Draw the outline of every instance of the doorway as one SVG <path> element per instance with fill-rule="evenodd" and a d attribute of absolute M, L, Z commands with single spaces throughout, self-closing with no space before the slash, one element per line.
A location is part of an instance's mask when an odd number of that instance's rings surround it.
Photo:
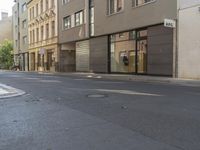
<path fill-rule="evenodd" d="M 31 53 L 31 71 L 35 71 L 35 53 Z"/>
<path fill-rule="evenodd" d="M 148 73 L 147 72 L 147 39 L 142 39 L 144 40 L 138 40 L 137 43 L 137 73 L 144 74 Z"/>
<path fill-rule="evenodd" d="M 48 53 L 47 51 L 47 71 L 51 71 L 50 70 L 53 65 L 53 57 L 52 59 L 53 55 L 53 52 L 49 51 Z"/>
<path fill-rule="evenodd" d="M 136 42 L 136 66 L 137 70 L 136 68 L 138 74 L 146 74 L 147 72 L 147 29 L 143 29 L 145 30 L 138 30 L 136 34 L 137 35 Z"/>

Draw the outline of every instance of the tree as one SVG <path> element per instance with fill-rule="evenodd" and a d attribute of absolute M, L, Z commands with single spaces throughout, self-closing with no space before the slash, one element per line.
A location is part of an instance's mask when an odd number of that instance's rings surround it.
<path fill-rule="evenodd" d="M 7 40 L 5 40 L 0 46 L 0 68 L 3 69 L 10 69 L 12 67 L 13 63 L 13 45 L 11 41 Z"/>

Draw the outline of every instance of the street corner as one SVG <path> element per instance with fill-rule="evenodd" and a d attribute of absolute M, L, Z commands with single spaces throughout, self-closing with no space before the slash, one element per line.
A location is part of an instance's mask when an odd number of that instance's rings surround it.
<path fill-rule="evenodd" d="M 5 84 L 1 84 L 0 82 L 0 99 L 8 98 L 13 97 L 20 96 L 25 94 L 25 92 L 19 89 L 14 88 L 6 85 Z"/>

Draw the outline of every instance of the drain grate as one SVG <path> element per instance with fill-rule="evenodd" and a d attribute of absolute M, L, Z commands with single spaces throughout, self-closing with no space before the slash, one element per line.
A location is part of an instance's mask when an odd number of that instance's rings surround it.
<path fill-rule="evenodd" d="M 101 94 L 90 94 L 86 96 L 89 98 L 103 98 L 107 97 L 107 95 Z"/>

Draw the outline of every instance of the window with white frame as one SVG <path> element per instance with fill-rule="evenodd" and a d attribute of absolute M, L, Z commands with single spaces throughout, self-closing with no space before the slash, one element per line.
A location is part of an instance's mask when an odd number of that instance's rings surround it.
<path fill-rule="evenodd" d="M 52 21 L 51 24 L 51 31 L 52 35 L 50 36 L 54 37 L 55 35 L 55 21 Z"/>
<path fill-rule="evenodd" d="M 94 6 L 92 5 L 91 4 L 89 12 L 90 14 L 90 36 L 94 36 Z"/>
<path fill-rule="evenodd" d="M 49 37 L 49 23 L 47 23 L 46 26 L 46 39 L 50 38 Z"/>
<path fill-rule="evenodd" d="M 44 26 L 41 26 L 41 33 L 40 40 L 42 41 L 44 38 Z"/>
<path fill-rule="evenodd" d="M 24 36 L 23 39 L 23 44 L 27 44 L 27 36 Z"/>
<path fill-rule="evenodd" d="M 133 4 L 132 2 L 133 7 L 141 6 L 142 5 L 150 3 L 156 1 L 154 0 L 133 0 Z"/>
<path fill-rule="evenodd" d="M 36 5 L 36 16 L 38 16 L 39 12 L 38 13 L 39 7 L 38 2 Z"/>
<path fill-rule="evenodd" d="M 23 29 L 27 28 L 27 23 L 26 19 L 22 21 L 22 27 Z"/>
<path fill-rule="evenodd" d="M 31 16 L 32 20 L 35 16 L 35 12 L 34 11 L 35 9 L 33 5 L 32 10 L 32 15 L 31 13 L 32 17 Z"/>
<path fill-rule="evenodd" d="M 124 0 L 108 0 L 108 14 L 110 15 L 116 13 L 117 13 L 123 10 Z"/>
<path fill-rule="evenodd" d="M 46 0 L 46 10 L 50 9 L 49 8 L 49 0 Z"/>
<path fill-rule="evenodd" d="M 35 30 L 32 30 L 32 42 L 35 43 Z"/>
<path fill-rule="evenodd" d="M 65 4 L 71 1 L 69 0 L 63 0 L 63 4 Z"/>
<path fill-rule="evenodd" d="M 39 40 L 39 28 L 36 28 L 36 42 L 40 41 Z"/>
<path fill-rule="evenodd" d="M 83 11 L 78 11 L 80 12 L 75 13 L 75 26 L 79 26 L 79 25 L 83 24 L 84 16 L 83 15 Z"/>
<path fill-rule="evenodd" d="M 63 27 L 64 29 L 68 29 L 71 28 L 71 16 L 66 16 L 68 17 L 64 17 L 63 20 Z"/>
<path fill-rule="evenodd" d="M 22 12 L 25 12 L 27 8 L 27 4 L 25 2 L 22 6 Z"/>
<path fill-rule="evenodd" d="M 43 13 L 43 8 L 44 4 L 43 6 L 43 0 L 41 0 L 40 3 L 40 13 Z"/>
<path fill-rule="evenodd" d="M 15 40 L 15 47 L 19 46 L 18 45 L 18 40 Z"/>

